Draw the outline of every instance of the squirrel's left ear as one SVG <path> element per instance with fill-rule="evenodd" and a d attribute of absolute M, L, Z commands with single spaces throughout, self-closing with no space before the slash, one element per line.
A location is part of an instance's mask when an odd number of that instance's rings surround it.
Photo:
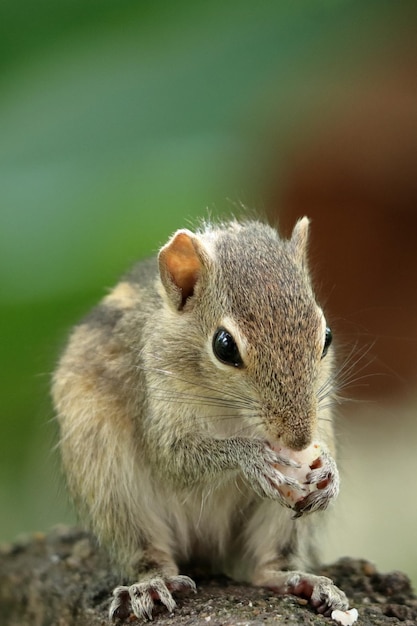
<path fill-rule="evenodd" d="M 162 283 L 171 302 L 177 310 L 182 310 L 188 299 L 194 295 L 195 289 L 203 269 L 204 250 L 197 236 L 187 229 L 183 229 L 177 231 L 168 242 L 161 249 L 158 256 L 159 270 Z"/>
<path fill-rule="evenodd" d="M 299 263 L 304 266 L 308 265 L 307 264 L 307 250 L 308 244 L 309 224 L 309 220 L 306 216 L 298 220 L 294 228 L 291 236 L 290 243 L 297 261 Z"/>

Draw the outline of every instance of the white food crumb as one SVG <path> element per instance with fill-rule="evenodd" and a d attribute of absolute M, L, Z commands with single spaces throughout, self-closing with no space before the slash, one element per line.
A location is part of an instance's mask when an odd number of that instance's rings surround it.
<path fill-rule="evenodd" d="M 345 611 L 337 610 L 332 611 L 331 616 L 332 619 L 337 622 L 343 626 L 350 626 L 355 623 L 358 619 L 358 612 L 356 608 Z"/>

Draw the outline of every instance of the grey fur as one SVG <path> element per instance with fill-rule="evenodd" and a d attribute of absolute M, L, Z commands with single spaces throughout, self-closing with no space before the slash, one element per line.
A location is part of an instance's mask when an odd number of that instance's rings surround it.
<path fill-rule="evenodd" d="M 179 577 L 179 564 L 192 560 L 208 561 L 216 569 L 243 580 L 273 588 L 280 593 L 296 593 L 308 596 L 316 609 L 326 612 L 333 608 L 348 608 L 346 596 L 329 581 L 299 571 L 312 566 L 311 558 L 317 546 L 315 531 L 321 512 L 337 494 L 339 484 L 334 455 L 331 404 L 333 383 L 332 348 L 323 360 L 323 315 L 316 304 L 307 267 L 306 252 L 308 220 L 299 221 L 289 242 L 280 239 L 275 230 L 257 221 L 208 225 L 197 234 L 179 230 L 159 253 L 159 265 L 152 259 L 137 265 L 74 331 L 54 376 L 53 393 L 61 434 L 60 446 L 69 487 L 79 510 L 125 574 L 139 581 L 132 586 L 116 588 L 110 611 L 112 618 L 126 618 L 131 610 L 137 617 L 151 617 L 155 599 L 159 599 L 171 612 L 175 605 L 171 592 L 194 585 L 190 579 Z M 326 488 L 314 491 L 291 512 L 277 487 L 297 484 L 274 466 L 284 460 L 271 447 L 276 441 L 293 450 L 304 449 L 315 438 L 323 448 L 322 467 L 310 473 L 311 482 L 328 481 Z M 244 365 L 238 368 L 219 363 L 211 351 L 211 337 L 221 324 L 236 335 Z"/>

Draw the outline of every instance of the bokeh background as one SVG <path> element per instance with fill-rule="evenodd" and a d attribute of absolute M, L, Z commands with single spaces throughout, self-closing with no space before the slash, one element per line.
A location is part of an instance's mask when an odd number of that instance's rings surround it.
<path fill-rule="evenodd" d="M 317 289 L 339 344 L 346 403 L 340 407 L 338 425 L 343 488 L 322 548 L 326 560 L 345 554 L 373 559 L 381 569 L 404 569 L 417 582 L 417 294 L 416 283 L 417 257 L 417 6 L 414 1 L 320 0 L 173 2 L 122 0 L 1 0 L 0 15 L 0 542 L 74 518 L 59 476 L 59 463 L 53 448 L 56 435 L 49 395 L 50 376 L 69 328 L 98 300 L 136 258 L 154 253 L 174 229 L 195 223 L 199 217 L 239 214 L 244 206 L 264 212 L 288 234 L 298 216 L 312 216 L 311 261 Z"/>

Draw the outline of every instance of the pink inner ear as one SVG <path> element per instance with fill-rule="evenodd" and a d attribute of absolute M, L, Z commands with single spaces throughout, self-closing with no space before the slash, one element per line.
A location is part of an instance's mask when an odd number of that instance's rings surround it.
<path fill-rule="evenodd" d="M 182 296 L 182 304 L 184 305 L 186 300 L 193 295 L 194 287 L 198 277 L 199 267 L 196 267 L 191 264 L 185 266 L 177 259 L 173 259 L 171 267 L 168 268 L 177 287 L 181 290 Z"/>
<path fill-rule="evenodd" d="M 195 285 L 198 279 L 201 266 L 201 262 L 196 252 L 191 236 L 184 232 L 180 232 L 175 235 L 173 239 L 161 252 L 161 258 L 165 266 L 167 272 L 171 280 L 174 284 L 181 292 L 181 306 L 183 306 L 188 298 L 193 295 Z"/>

